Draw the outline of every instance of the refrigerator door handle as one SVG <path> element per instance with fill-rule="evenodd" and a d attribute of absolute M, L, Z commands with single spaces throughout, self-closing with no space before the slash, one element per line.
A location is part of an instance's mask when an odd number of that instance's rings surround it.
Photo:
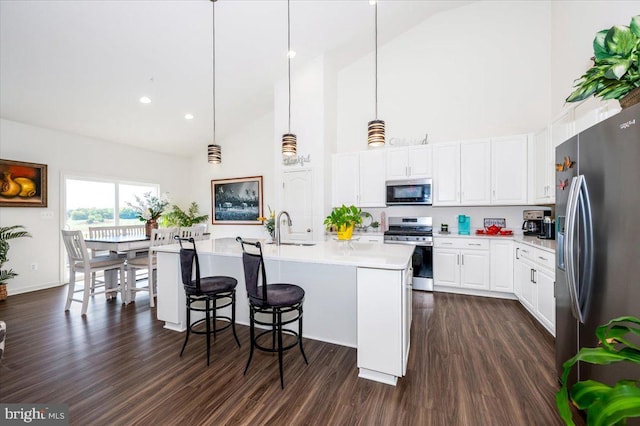
<path fill-rule="evenodd" d="M 572 177 L 566 210 L 566 234 L 564 240 L 565 271 L 569 295 L 571 309 L 573 316 L 581 322 L 583 322 L 579 308 L 576 287 L 576 274 L 574 260 L 574 239 L 576 235 L 576 229 L 575 225 L 578 206 L 578 194 L 580 187 L 580 180 L 583 176 Z"/>
<path fill-rule="evenodd" d="M 580 276 L 576 288 L 576 306 L 580 313 L 579 321 L 584 322 L 587 316 L 591 300 L 592 290 L 594 259 L 594 235 L 590 199 L 586 179 L 582 174 L 581 177 L 578 195 L 580 210 L 581 222 L 581 226 L 583 237 L 583 246 L 579 253 L 583 262 Z"/>

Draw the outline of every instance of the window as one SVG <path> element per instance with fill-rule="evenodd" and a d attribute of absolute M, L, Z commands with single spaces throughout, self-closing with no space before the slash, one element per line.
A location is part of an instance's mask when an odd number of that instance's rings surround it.
<path fill-rule="evenodd" d="M 157 195 L 159 194 L 159 185 L 153 184 L 122 182 L 115 180 L 104 180 L 87 178 L 65 177 L 65 229 L 82 230 L 86 237 L 90 226 L 108 226 L 137 225 L 142 224 L 128 206 L 127 202 L 135 203 L 135 196 L 141 196 L 147 192 Z"/>

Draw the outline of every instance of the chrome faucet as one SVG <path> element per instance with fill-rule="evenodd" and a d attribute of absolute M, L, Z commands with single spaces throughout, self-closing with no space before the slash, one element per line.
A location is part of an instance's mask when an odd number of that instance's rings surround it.
<path fill-rule="evenodd" d="M 279 246 L 281 243 L 281 217 L 283 214 L 286 215 L 287 219 L 287 225 L 291 227 L 292 223 L 289 213 L 285 211 L 281 211 L 277 216 L 275 224 L 275 242 L 274 240 L 275 245 Z"/>

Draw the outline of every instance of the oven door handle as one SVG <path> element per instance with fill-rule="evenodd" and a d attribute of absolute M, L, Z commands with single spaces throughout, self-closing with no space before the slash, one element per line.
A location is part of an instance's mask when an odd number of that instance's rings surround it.
<path fill-rule="evenodd" d="M 429 242 L 423 241 L 419 242 L 411 241 L 400 241 L 388 240 L 384 240 L 385 245 L 386 244 L 400 244 L 409 245 L 420 246 L 431 247 L 433 246 L 433 242 Z"/>

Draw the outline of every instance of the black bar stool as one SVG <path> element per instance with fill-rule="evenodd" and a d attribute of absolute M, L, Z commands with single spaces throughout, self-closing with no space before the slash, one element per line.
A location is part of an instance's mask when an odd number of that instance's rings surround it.
<path fill-rule="evenodd" d="M 254 347 L 265 352 L 278 353 L 281 388 L 284 389 L 283 372 L 283 352 L 296 346 L 299 347 L 305 362 L 308 365 L 302 342 L 302 326 L 304 290 L 297 285 L 282 283 L 267 284 L 263 255 L 260 242 L 244 242 L 240 236 L 235 239 L 241 243 L 243 251 L 243 260 L 246 289 L 249 300 L 250 314 L 250 335 L 251 345 L 249 357 L 244 373 L 247 372 L 253 356 Z M 262 336 L 271 334 L 271 347 L 263 346 L 257 342 Z M 283 346 L 283 333 L 296 337 L 295 341 L 287 346 Z M 298 332 L 282 328 L 283 326 L 294 322 L 298 320 Z M 255 330 L 255 324 L 269 326 L 269 330 L 263 331 L 256 335 Z M 256 320 L 256 313 L 269 315 L 272 321 Z M 257 248 L 257 253 L 250 253 L 245 250 L 246 245 Z M 283 320 L 283 315 L 294 313 L 293 317 Z M 258 284 L 261 276 L 261 285 Z"/>
<path fill-rule="evenodd" d="M 215 339 L 217 332 L 231 327 L 239 348 L 241 346 L 235 330 L 235 290 L 237 283 L 236 278 L 225 276 L 217 276 L 201 277 L 198 257 L 194 238 L 182 238 L 175 236 L 174 238 L 180 242 L 180 257 L 181 275 L 186 297 L 187 326 L 185 340 L 179 356 L 182 356 L 188 341 L 190 333 L 206 335 L 207 351 L 207 366 L 209 365 L 210 353 L 210 337 L 212 333 Z M 231 317 L 216 315 L 216 310 L 231 306 Z M 204 318 L 191 322 L 191 311 L 206 313 Z M 197 325 L 205 322 L 206 331 L 196 330 Z M 217 320 L 225 321 L 229 323 L 221 328 L 217 327 Z M 188 242 L 194 245 L 192 249 L 183 247 L 183 242 Z M 195 281 L 193 278 L 193 267 L 195 263 Z M 222 304 L 218 305 L 218 300 L 222 300 Z M 213 319 L 213 330 L 210 328 Z M 197 302 L 205 302 L 203 306 Z"/>

